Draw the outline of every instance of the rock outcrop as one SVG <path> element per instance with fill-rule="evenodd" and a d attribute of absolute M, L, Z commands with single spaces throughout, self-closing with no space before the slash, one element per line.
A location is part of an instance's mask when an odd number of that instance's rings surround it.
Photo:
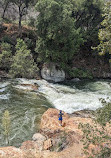
<path fill-rule="evenodd" d="M 3 147 L 5 148 L 0 148 L 0 158 L 25 158 L 25 153 L 20 149 L 13 147 Z"/>
<path fill-rule="evenodd" d="M 22 144 L 20 148 L 10 147 L 8 147 L 0 148 L 0 158 L 49 158 L 87 158 L 87 157 L 83 152 L 83 144 L 81 141 L 83 134 L 82 130 L 78 127 L 80 123 L 84 124 L 88 123 L 93 126 L 94 122 L 90 116 L 91 116 L 88 111 L 84 116 L 82 111 L 82 113 L 77 111 L 75 114 L 69 115 L 64 112 L 63 119 L 63 126 L 60 126 L 59 123 L 58 118 L 59 110 L 50 108 L 43 115 L 41 121 L 41 126 L 40 133 L 37 133 L 33 135 L 32 140 L 24 142 Z M 91 152 L 93 148 L 94 149 L 99 150 L 99 146 L 97 145 L 90 144 L 89 147 L 89 152 Z M 111 136 L 111 128 L 109 124 L 107 124 L 105 128 L 106 132 L 110 134 Z M 103 129 L 100 125 L 96 125 L 98 126 L 100 130 Z M 104 146 L 108 145 L 107 142 L 103 142 Z"/>
<path fill-rule="evenodd" d="M 43 66 L 42 71 L 41 69 L 41 74 L 42 78 L 48 81 L 60 82 L 65 80 L 65 72 L 61 69 L 59 69 L 59 66 L 57 64 L 53 63 L 48 63 L 50 64 L 45 63 Z"/>
<path fill-rule="evenodd" d="M 75 132 L 80 134 L 81 136 L 82 134 L 80 129 L 78 129 L 79 122 L 80 123 L 87 123 L 92 124 L 92 119 L 90 118 L 85 118 L 79 117 L 73 116 L 75 117 L 70 117 L 68 114 L 64 113 L 63 118 L 63 124 L 62 128 L 61 126 L 59 126 L 58 116 L 59 112 L 59 110 L 55 109 L 51 109 L 51 108 L 47 110 L 43 115 L 41 121 L 41 126 L 40 124 L 41 129 L 46 129 L 55 130 L 59 129 L 60 130 L 65 130 L 69 132 L 70 131 L 75 131 Z"/>

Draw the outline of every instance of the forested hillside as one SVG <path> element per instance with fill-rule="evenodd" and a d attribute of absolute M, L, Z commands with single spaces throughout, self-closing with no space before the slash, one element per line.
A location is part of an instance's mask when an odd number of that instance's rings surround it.
<path fill-rule="evenodd" d="M 102 0 L 95 1 L 97 0 L 68 0 L 70 1 L 62 0 L 0 0 L 0 66 L 0 70 L 4 70 L 12 77 L 18 77 L 35 78 L 41 73 L 39 73 L 44 63 L 57 63 L 59 67 L 58 68 L 64 70 L 67 78 L 72 78 L 76 77 L 81 78 L 89 78 L 91 79 L 96 77 L 101 78 L 111 78 L 110 69 L 111 40 L 111 2 L 109 1 L 105 2 Z"/>

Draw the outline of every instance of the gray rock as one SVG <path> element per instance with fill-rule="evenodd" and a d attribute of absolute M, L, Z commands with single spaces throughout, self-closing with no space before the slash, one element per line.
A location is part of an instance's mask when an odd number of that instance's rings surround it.
<path fill-rule="evenodd" d="M 38 146 L 39 150 L 43 150 L 44 146 L 44 142 L 46 139 L 46 137 L 39 133 L 35 133 L 37 134 L 34 134 L 32 138 L 33 140 L 34 141 L 35 141 Z"/>
<path fill-rule="evenodd" d="M 35 133 L 37 134 L 34 134 L 32 138 L 34 142 L 35 141 L 45 141 L 46 139 L 46 137 L 39 133 Z"/>
<path fill-rule="evenodd" d="M 81 80 L 78 78 L 73 78 L 71 81 L 77 82 Z"/>
<path fill-rule="evenodd" d="M 57 64 L 53 63 L 48 63 L 50 64 L 45 63 L 43 66 L 42 71 L 41 69 L 41 74 L 42 78 L 49 81 L 60 82 L 65 80 L 65 72 L 61 69 L 59 69 L 59 66 Z"/>
<path fill-rule="evenodd" d="M 103 78 L 111 78 L 111 73 L 103 72 Z"/>

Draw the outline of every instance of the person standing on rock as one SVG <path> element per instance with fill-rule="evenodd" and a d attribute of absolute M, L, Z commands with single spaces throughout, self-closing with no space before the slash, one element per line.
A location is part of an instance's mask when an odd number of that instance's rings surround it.
<path fill-rule="evenodd" d="M 60 125 L 61 127 L 62 125 L 62 116 L 63 114 L 61 109 L 60 111 L 59 116 L 59 120 L 58 118 Z"/>

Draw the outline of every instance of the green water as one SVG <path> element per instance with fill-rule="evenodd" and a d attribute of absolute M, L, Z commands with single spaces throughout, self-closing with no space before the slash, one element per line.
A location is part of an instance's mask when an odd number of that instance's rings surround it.
<path fill-rule="evenodd" d="M 22 142 L 31 138 L 35 132 L 36 133 L 39 128 L 40 122 L 41 117 L 44 112 L 51 106 L 47 99 L 34 92 L 25 91 L 20 89 L 15 88 L 14 86 L 17 85 L 17 81 L 16 80 L 14 81 L 9 80 L 7 81 L 0 82 L 0 146 L 6 146 L 5 142 L 5 138 L 3 134 L 2 121 L 2 117 L 5 110 L 7 110 L 10 112 L 11 124 L 11 130 L 9 138 L 10 140 L 10 144 L 8 145 L 19 146 L 20 146 Z"/>
<path fill-rule="evenodd" d="M 49 108 L 51 107 L 59 109 L 71 114 L 75 111 L 87 109 L 90 110 L 95 110 L 100 107 L 102 107 L 102 103 L 101 103 L 100 99 L 103 98 L 108 101 L 111 100 L 111 80 L 94 80 L 92 81 L 84 80 L 76 82 L 67 81 L 67 82 L 56 84 L 47 82 L 48 81 L 42 80 L 34 80 L 20 79 L 16 79 L 14 80 L 8 80 L 0 82 L 0 146 L 6 146 L 5 139 L 5 138 L 3 134 L 2 121 L 2 117 L 5 110 L 7 110 L 10 112 L 11 124 L 11 130 L 9 138 L 10 139 L 10 143 L 9 145 L 17 146 L 17 147 L 21 145 L 21 143 L 27 140 L 31 140 L 34 133 L 36 133 L 39 129 L 41 117 L 44 112 Z M 35 83 L 38 84 L 39 88 L 35 90 L 34 90 L 29 86 L 24 86 L 24 84 L 27 85 L 34 85 Z"/>

